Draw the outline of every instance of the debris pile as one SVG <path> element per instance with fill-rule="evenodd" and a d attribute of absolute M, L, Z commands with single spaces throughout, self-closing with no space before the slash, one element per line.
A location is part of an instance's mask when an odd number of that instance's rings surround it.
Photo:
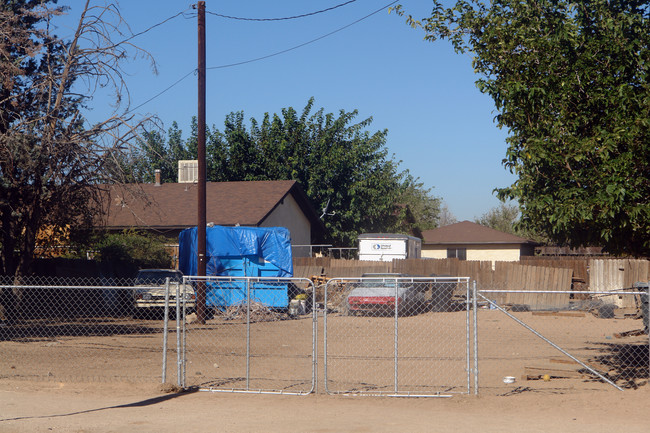
<path fill-rule="evenodd" d="M 251 301 L 250 306 L 250 323 L 259 322 L 266 322 L 286 320 L 288 318 L 285 313 L 274 311 L 266 305 L 260 302 Z M 228 307 L 223 313 L 224 319 L 227 320 L 234 320 L 239 319 L 246 320 L 248 308 L 246 303 L 242 302 Z"/>

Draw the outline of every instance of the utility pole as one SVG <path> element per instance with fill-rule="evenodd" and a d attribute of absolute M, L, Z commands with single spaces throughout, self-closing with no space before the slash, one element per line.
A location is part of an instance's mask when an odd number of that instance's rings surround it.
<path fill-rule="evenodd" d="M 206 69 L 205 18 L 205 1 L 198 1 L 197 7 L 198 13 L 198 108 L 197 118 L 198 124 L 197 140 L 198 172 L 198 210 L 197 233 L 197 245 L 198 263 L 197 276 L 206 277 L 206 166 L 205 143 L 206 101 Z M 205 324 L 206 312 L 206 288 L 205 281 L 199 281 L 197 285 L 196 301 L 197 307 L 197 321 Z"/>

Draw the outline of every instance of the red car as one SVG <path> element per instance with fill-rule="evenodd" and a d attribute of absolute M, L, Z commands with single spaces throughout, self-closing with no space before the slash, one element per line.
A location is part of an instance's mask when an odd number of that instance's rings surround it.
<path fill-rule="evenodd" d="M 360 282 L 350 292 L 347 297 L 347 303 L 349 311 L 354 314 L 358 312 L 385 313 L 394 313 L 396 308 L 398 314 L 402 314 L 414 312 L 424 304 L 424 297 L 425 285 L 403 274 L 385 273 L 387 274 L 364 274 Z"/>

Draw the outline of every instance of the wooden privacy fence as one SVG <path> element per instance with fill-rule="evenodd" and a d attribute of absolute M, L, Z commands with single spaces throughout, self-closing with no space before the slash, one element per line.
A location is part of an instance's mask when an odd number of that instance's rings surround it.
<path fill-rule="evenodd" d="M 540 308 L 550 308 L 568 306 L 571 295 L 565 293 L 552 294 L 546 293 L 524 293 L 534 291 L 570 291 L 572 286 L 573 270 L 560 268 L 522 265 L 514 262 L 497 262 L 494 274 L 493 287 L 498 288 L 503 288 L 507 290 L 521 292 L 513 293 L 497 294 L 495 299 L 506 304 L 536 306 Z"/>
<path fill-rule="evenodd" d="M 614 291 L 628 289 L 632 287 L 635 282 L 647 282 L 650 278 L 650 261 L 646 260 L 622 259 L 589 259 L 590 283 L 589 290 L 593 292 L 600 291 Z M 601 298 L 604 302 L 616 304 L 619 308 L 632 308 L 637 307 L 635 297 L 627 296 L 608 295 Z"/>
<path fill-rule="evenodd" d="M 590 278 L 589 273 L 589 259 L 584 257 L 570 257 L 560 256 L 556 257 L 552 256 L 522 256 L 519 262 L 523 265 L 568 269 L 573 269 L 573 277 L 572 281 L 573 285 L 573 290 L 579 291 L 588 290 Z"/>
<path fill-rule="evenodd" d="M 496 262 L 495 267 L 488 261 L 466 261 L 455 259 L 415 259 L 395 260 L 391 262 L 377 262 L 323 258 L 295 258 L 294 263 L 294 276 L 308 278 L 315 276 L 331 278 L 342 277 L 359 277 L 366 273 L 390 272 L 406 274 L 412 276 L 458 276 L 469 277 L 477 282 L 479 289 L 513 290 L 524 291 L 538 290 L 570 291 L 572 287 L 573 269 L 524 265 L 517 262 Z M 568 305 L 569 295 L 556 294 L 506 294 L 494 294 L 494 300 L 504 303 L 534 305 L 546 307 L 559 307 Z M 465 290 L 458 290 L 457 295 L 463 295 Z"/>
<path fill-rule="evenodd" d="M 294 277 L 325 276 L 329 278 L 340 277 L 360 277 L 365 273 L 383 273 L 387 272 L 407 274 L 413 276 L 430 276 L 434 274 L 440 276 L 469 276 L 484 284 L 491 284 L 493 272 L 492 263 L 488 261 L 464 261 L 456 259 L 413 259 L 395 260 L 391 262 L 382 262 L 336 259 L 326 257 L 310 258 L 300 257 L 302 258 L 294 258 Z"/>

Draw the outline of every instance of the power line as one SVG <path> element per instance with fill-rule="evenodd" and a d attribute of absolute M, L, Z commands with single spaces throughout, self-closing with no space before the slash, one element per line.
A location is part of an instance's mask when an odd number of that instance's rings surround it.
<path fill-rule="evenodd" d="M 358 19 L 353 22 L 321 36 L 293 47 L 260 57 L 230 64 L 209 67 L 205 68 L 209 70 L 216 69 L 221 69 L 238 66 L 263 60 L 289 52 L 305 46 L 323 39 L 348 28 L 380 12 L 398 2 L 401 0 L 396 0 L 388 4 L 363 17 Z"/>
<path fill-rule="evenodd" d="M 285 17 L 275 18 L 249 18 L 232 16 L 221 14 L 214 12 L 206 11 L 206 13 L 217 16 L 222 18 L 245 21 L 254 21 L 261 22 L 289 20 L 297 19 L 315 15 L 330 11 L 347 5 L 355 2 L 358 0 L 349 0 L 349 1 L 324 9 L 312 12 L 299 15 Z"/>
<path fill-rule="evenodd" d="M 211 67 L 207 67 L 206 70 L 221 69 L 238 66 L 263 60 L 289 52 L 318 41 L 344 30 L 386 9 L 402 0 L 396 0 L 374 11 L 369 14 L 333 31 L 316 38 L 293 47 L 260 57 L 239 62 Z M 179 84 L 189 76 L 196 73 L 198 69 L 194 69 L 166 88 L 139 105 L 127 111 L 125 115 L 130 113 L 156 99 Z M 170 18 L 171 19 L 185 12 L 184 11 Z"/>
<path fill-rule="evenodd" d="M 118 43 L 113 46 L 117 46 L 129 41 L 150 31 L 178 17 L 178 16 L 185 15 L 190 8 L 188 8 L 160 22 L 155 24 L 144 30 L 134 34 Z"/>
<path fill-rule="evenodd" d="M 194 69 L 188 73 L 166 88 L 142 103 L 124 113 L 125 116 L 130 113 L 147 104 L 155 99 L 159 97 L 179 84 L 185 79 L 189 76 L 196 73 L 198 69 Z"/>

